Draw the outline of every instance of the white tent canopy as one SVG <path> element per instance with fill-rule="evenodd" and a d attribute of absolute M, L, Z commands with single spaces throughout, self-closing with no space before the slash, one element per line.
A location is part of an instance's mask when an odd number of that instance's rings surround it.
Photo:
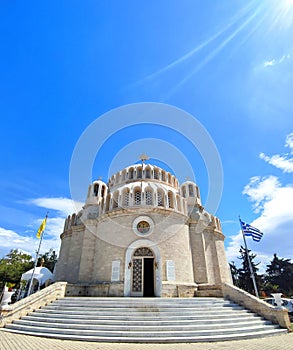
<path fill-rule="evenodd" d="M 45 283 L 49 280 L 53 281 L 53 275 L 50 270 L 45 267 L 39 266 L 41 267 L 36 267 L 35 270 L 33 278 L 38 280 L 39 284 L 41 285 Z M 32 269 L 22 274 L 21 279 L 22 280 L 24 280 L 29 281 L 31 278 L 33 273 L 33 269 Z"/>

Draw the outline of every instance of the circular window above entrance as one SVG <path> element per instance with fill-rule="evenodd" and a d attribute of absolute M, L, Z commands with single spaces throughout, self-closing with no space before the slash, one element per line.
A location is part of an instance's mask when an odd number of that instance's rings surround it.
<path fill-rule="evenodd" d="M 146 216 L 138 216 L 133 222 L 132 226 L 133 230 L 137 235 L 145 237 L 150 235 L 151 234 L 152 234 L 154 227 L 154 223 L 152 219 L 150 217 Z"/>

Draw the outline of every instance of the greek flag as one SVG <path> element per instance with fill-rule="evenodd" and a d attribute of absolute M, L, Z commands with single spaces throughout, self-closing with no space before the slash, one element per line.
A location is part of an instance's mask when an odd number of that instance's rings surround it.
<path fill-rule="evenodd" d="M 263 233 L 258 229 L 248 224 L 247 224 L 240 220 L 242 230 L 246 237 L 247 236 L 251 236 L 254 241 L 259 242 L 261 239 L 263 235 Z"/>

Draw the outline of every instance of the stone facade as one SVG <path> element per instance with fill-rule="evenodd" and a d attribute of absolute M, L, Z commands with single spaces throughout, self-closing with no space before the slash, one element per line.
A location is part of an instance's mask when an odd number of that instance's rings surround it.
<path fill-rule="evenodd" d="M 65 222 L 59 257 L 55 272 L 55 281 L 67 281 L 70 285 L 66 291 L 70 295 L 157 296 L 183 296 L 190 297 L 196 295 L 220 295 L 222 283 L 231 281 L 230 274 L 224 248 L 224 237 L 219 219 L 206 212 L 202 206 L 198 187 L 193 181 L 186 181 L 181 185 L 173 175 L 155 166 L 142 164 L 129 167 L 112 176 L 107 184 L 100 180 L 92 183 L 89 187 L 85 205 L 79 213 L 68 217 Z"/>

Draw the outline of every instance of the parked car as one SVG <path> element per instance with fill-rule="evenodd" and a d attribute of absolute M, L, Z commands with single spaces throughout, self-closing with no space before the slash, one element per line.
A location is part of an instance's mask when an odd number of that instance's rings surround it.
<path fill-rule="evenodd" d="M 281 298 L 282 302 L 282 307 L 285 307 L 292 316 L 293 314 L 293 299 L 285 298 Z M 275 299 L 271 297 L 272 298 L 266 298 L 263 300 L 273 306 L 277 306 L 276 302 L 275 304 Z"/>

